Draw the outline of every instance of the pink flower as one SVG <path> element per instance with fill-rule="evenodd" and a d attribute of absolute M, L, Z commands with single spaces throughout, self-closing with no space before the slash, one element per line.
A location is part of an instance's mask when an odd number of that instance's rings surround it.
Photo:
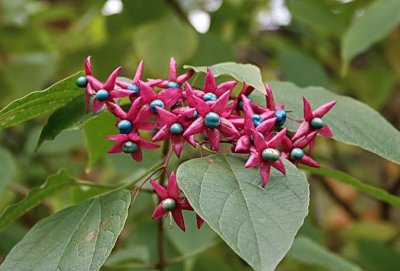
<path fill-rule="evenodd" d="M 134 77 L 130 83 L 124 81 L 118 80 L 115 83 L 123 89 L 131 91 L 131 95 L 129 97 L 131 101 L 135 100 L 136 98 L 140 97 L 140 83 L 143 73 L 144 64 L 143 60 L 141 60 L 138 66 Z M 146 83 L 151 87 L 152 87 L 156 85 L 162 81 L 160 80 L 154 80 L 151 82 Z"/>
<path fill-rule="evenodd" d="M 218 151 L 219 149 L 221 133 L 227 137 L 232 137 L 236 138 L 239 137 L 239 133 L 233 124 L 228 120 L 224 114 L 225 109 L 228 103 L 230 92 L 226 92 L 219 97 L 216 101 L 210 104 L 195 96 L 191 96 L 195 105 L 196 110 L 198 113 L 198 117 L 189 127 L 184 133 L 183 136 L 186 137 L 204 132 L 205 131 L 210 141 L 210 145 L 214 150 Z M 191 87 L 187 84 L 186 86 Z"/>
<path fill-rule="evenodd" d="M 251 153 L 245 165 L 246 168 L 252 167 L 259 166 L 260 170 L 260 174 L 262 182 L 262 186 L 265 187 L 269 179 L 271 166 L 275 168 L 285 175 L 286 170 L 282 161 L 280 153 L 277 148 L 285 136 L 287 129 L 285 128 L 279 132 L 271 139 L 267 141 L 255 130 L 253 130 L 254 146 L 251 150 Z"/>
<path fill-rule="evenodd" d="M 244 110 L 243 109 L 243 103 L 242 96 L 243 94 L 246 98 L 247 97 L 253 92 L 254 88 L 255 87 L 249 86 L 245 83 L 244 83 L 240 92 L 236 99 L 234 99 L 233 103 L 232 103 L 230 108 L 237 114 L 235 115 L 240 115 L 240 111 Z"/>
<path fill-rule="evenodd" d="M 251 107 L 249 100 L 243 94 L 240 99 L 243 103 L 243 109 L 245 118 L 244 125 L 243 133 L 238 140 L 235 147 L 235 152 L 248 152 L 252 144 L 253 138 L 252 133 L 254 129 L 256 131 L 265 138 L 271 131 L 274 127 L 276 122 L 276 118 L 274 117 L 264 120 L 259 121 L 258 117 L 255 118 L 255 115 Z"/>
<path fill-rule="evenodd" d="M 179 158 L 183 147 L 185 139 L 189 143 L 194 147 L 196 146 L 195 140 L 193 135 L 186 137 L 182 136 L 184 132 L 191 123 L 187 121 L 188 116 L 192 116 L 196 109 L 190 109 L 180 114 L 175 114 L 167 111 L 159 107 L 156 108 L 158 113 L 159 119 L 163 125 L 157 133 L 151 140 L 156 141 L 164 140 L 170 138 L 172 142 L 173 150 Z"/>
<path fill-rule="evenodd" d="M 207 68 L 207 74 L 206 72 L 205 82 L 202 91 L 196 90 L 193 91 L 194 95 L 202 99 L 206 102 L 213 102 L 215 101 L 221 96 L 225 93 L 228 92 L 230 93 L 236 85 L 238 81 L 228 81 L 217 85 L 215 77 L 210 68 Z M 189 92 L 185 95 L 189 96 Z M 189 98 L 188 96 L 188 100 L 189 102 Z"/>
<path fill-rule="evenodd" d="M 179 76 L 178 77 L 177 71 L 177 67 L 175 59 L 172 56 L 170 60 L 169 71 L 169 80 L 164 80 L 156 84 L 158 87 L 165 88 L 180 88 L 183 84 L 184 83 L 191 78 L 194 73 L 194 70 L 190 70 L 184 74 Z"/>
<path fill-rule="evenodd" d="M 323 105 L 312 111 L 311 106 L 307 99 L 303 96 L 304 110 L 304 121 L 300 125 L 296 132 L 292 138 L 292 142 L 306 135 L 311 132 L 316 131 L 320 134 L 324 136 L 331 137 L 333 134 L 330 128 L 324 122 L 321 118 L 327 113 L 331 110 L 336 103 L 336 101 L 332 101 Z"/>
<path fill-rule="evenodd" d="M 154 124 L 149 121 L 152 115 L 150 112 L 144 110 L 141 106 L 142 97 L 140 97 L 133 101 L 130 107 L 129 111 L 127 113 L 117 104 L 113 103 L 109 103 L 107 107 L 109 111 L 120 119 L 117 123 L 117 126 L 122 134 L 128 134 L 139 129 L 147 130 L 151 130 L 154 128 Z"/>
<path fill-rule="evenodd" d="M 280 104 L 276 105 L 275 102 L 272 91 L 269 85 L 270 84 L 266 84 L 266 108 L 258 104 L 254 103 L 251 104 L 254 111 L 258 114 L 262 116 L 266 114 L 270 115 L 272 111 L 275 118 L 276 116 L 276 121 L 275 125 L 278 127 L 282 126 L 285 122 L 287 117 L 287 113 L 284 108 L 284 104 Z"/>
<path fill-rule="evenodd" d="M 166 188 L 162 186 L 154 180 L 150 180 L 150 182 L 156 192 L 162 200 L 156 207 L 151 218 L 156 219 L 161 218 L 167 216 L 170 212 L 172 215 L 174 220 L 181 230 L 185 232 L 185 225 L 182 210 L 193 210 L 188 201 L 186 197 L 180 197 L 180 192 L 177 183 L 176 175 L 173 171 L 169 176 L 168 184 Z M 200 230 L 204 222 L 204 220 L 196 214 L 197 226 Z"/>
<path fill-rule="evenodd" d="M 287 137 L 283 138 L 282 142 L 284 149 L 282 156 L 286 159 L 292 162 L 297 166 L 299 163 L 302 164 L 307 165 L 311 167 L 319 167 L 319 164 L 313 159 L 309 156 L 305 154 L 304 150 L 314 139 L 318 131 L 313 131 L 305 137 L 299 139 L 293 142 L 292 140 Z"/>
<path fill-rule="evenodd" d="M 159 107 L 164 109 L 168 109 L 175 105 L 182 96 L 182 92 L 179 88 L 175 88 L 165 89 L 157 93 L 147 84 L 141 81 L 140 84 L 140 88 L 142 100 L 144 104 L 143 106 L 145 113 L 151 112 L 153 114 L 157 116 L 157 112 L 156 107 Z"/>
<path fill-rule="evenodd" d="M 116 142 L 108 151 L 110 153 L 121 153 L 119 152 L 129 153 L 134 160 L 138 162 L 142 161 L 142 152 L 141 148 L 152 149 L 160 148 L 159 146 L 148 142 L 144 140 L 135 132 L 132 132 L 128 134 L 122 134 L 112 135 L 105 137 Z"/>
<path fill-rule="evenodd" d="M 92 111 L 95 112 L 99 111 L 104 105 L 110 102 L 115 102 L 115 99 L 129 96 L 131 94 L 129 91 L 120 89 L 115 89 L 116 84 L 116 80 L 121 70 L 121 67 L 119 67 L 112 72 L 104 84 L 101 82 L 92 75 L 90 60 L 90 57 L 88 57 L 85 62 L 85 70 L 87 77 L 88 83 L 86 89 L 86 106 L 88 106 L 90 97 L 94 96 L 95 98 L 93 102 Z"/>

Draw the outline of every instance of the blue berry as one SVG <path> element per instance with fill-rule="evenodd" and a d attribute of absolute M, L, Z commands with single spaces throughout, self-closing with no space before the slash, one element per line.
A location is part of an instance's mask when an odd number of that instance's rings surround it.
<path fill-rule="evenodd" d="M 179 84 L 175 82 L 168 82 L 167 87 L 170 88 L 180 88 Z"/>
<path fill-rule="evenodd" d="M 216 101 L 217 99 L 216 95 L 212 93 L 206 93 L 205 95 L 204 93 L 203 100 L 207 102 L 208 101 Z"/>
<path fill-rule="evenodd" d="M 183 133 L 183 128 L 181 124 L 179 123 L 175 123 L 171 125 L 170 128 L 170 132 L 174 135 L 179 135 Z"/>
<path fill-rule="evenodd" d="M 255 115 L 252 115 L 252 118 L 254 126 L 256 127 L 261 124 L 261 123 L 263 120 L 261 116 L 257 114 L 253 114 Z"/>
<path fill-rule="evenodd" d="M 198 112 L 195 110 L 193 113 L 193 114 L 192 118 L 195 119 L 198 117 Z"/>
<path fill-rule="evenodd" d="M 277 118 L 276 122 L 276 126 L 280 127 L 281 126 L 285 123 L 287 115 L 286 111 L 282 109 L 279 109 L 275 111 L 275 117 Z"/>
<path fill-rule="evenodd" d="M 135 93 L 133 94 L 138 94 L 139 92 L 139 88 L 138 86 L 134 84 L 129 84 L 131 85 L 128 85 L 127 89 L 132 91 L 133 92 Z"/>
<path fill-rule="evenodd" d="M 301 160 L 304 156 L 304 151 L 302 149 L 298 148 L 294 148 L 290 153 L 290 158 L 293 160 Z"/>
<path fill-rule="evenodd" d="M 206 116 L 205 119 L 205 123 L 206 127 L 211 128 L 217 128 L 220 124 L 220 116 L 217 114 L 213 112 L 209 112 Z"/>
<path fill-rule="evenodd" d="M 157 114 L 156 106 L 157 107 L 159 107 L 164 109 L 165 105 L 164 105 L 163 101 L 162 101 L 158 99 L 156 100 L 155 100 L 150 103 L 150 107 L 151 111 L 155 114 Z"/>
<path fill-rule="evenodd" d="M 126 120 L 121 120 L 118 124 L 118 128 L 121 134 L 129 134 L 132 130 L 132 123 L 130 121 Z"/>
<path fill-rule="evenodd" d="M 98 91 L 97 91 L 95 95 L 97 100 L 102 101 L 106 101 L 108 99 L 109 95 L 108 91 L 107 91 L 103 89 L 102 89 Z"/>

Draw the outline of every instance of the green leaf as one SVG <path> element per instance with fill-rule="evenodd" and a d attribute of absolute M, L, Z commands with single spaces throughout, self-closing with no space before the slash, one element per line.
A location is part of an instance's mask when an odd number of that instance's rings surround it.
<path fill-rule="evenodd" d="M 289 249 L 296 233 L 302 224 L 308 211 L 309 195 L 308 183 L 303 173 L 297 170 L 293 165 L 286 161 L 287 174 L 283 175 L 275 170 L 271 172 L 270 180 L 266 188 L 262 188 L 258 169 L 244 169 L 245 161 L 242 156 L 226 155 L 213 155 L 206 157 L 187 161 L 178 168 L 177 176 L 179 185 L 195 210 L 224 241 L 242 258 L 256 270 L 268 271 L 273 270 L 282 259 Z"/>
<path fill-rule="evenodd" d="M 296 119 L 302 119 L 303 105 L 302 98 L 305 97 L 311 102 L 313 109 L 329 101 L 336 100 L 337 104 L 324 118 L 325 122 L 333 129 L 333 138 L 339 141 L 365 149 L 394 162 L 400 164 L 400 149 L 393 146 L 400 146 L 400 133 L 377 112 L 372 109 L 368 106 L 352 98 L 338 95 L 328 91 L 320 87 L 313 87 L 301 88 L 291 83 L 283 82 L 271 82 L 271 86 L 274 94 L 275 100 L 279 103 L 284 103 L 287 110 L 294 111 L 289 113 L 290 117 Z M 260 95 L 253 95 L 252 99 L 261 104 L 265 104 L 265 98 Z M 298 124 L 292 121 L 288 120 L 285 125 L 292 131 L 296 129 Z"/>
<path fill-rule="evenodd" d="M 385 243 L 374 240 L 369 240 L 363 239 L 356 242 L 356 246 L 360 259 L 361 264 L 368 268 L 367 270 L 376 271 L 398 271 L 400 264 L 400 254 L 392 247 Z"/>
<path fill-rule="evenodd" d="M 0 267 L 0 271 L 28 271 L 61 270 L 65 271 L 69 270 L 98 271 L 110 253 L 125 223 L 127 216 L 131 198 L 128 190 L 119 190 L 112 193 L 99 197 L 91 199 L 82 203 L 63 210 L 38 222 L 18 244 L 13 248 Z"/>
<path fill-rule="evenodd" d="M 265 88 L 262 79 L 260 70 L 257 66 L 250 64 L 242 64 L 231 62 L 226 62 L 210 66 L 211 69 L 215 76 L 226 75 L 230 76 L 239 81 L 244 82 L 249 85 L 252 86 L 260 92 L 265 94 Z M 184 69 L 193 69 L 197 72 L 204 72 L 208 71 L 206 66 L 197 67 L 197 66 L 184 65 Z"/>
<path fill-rule="evenodd" d="M 14 101 L 0 111 L 0 128 L 8 127 L 31 119 L 59 108 L 78 96 L 82 95 L 82 90 L 77 87 L 75 83 L 77 76 L 82 75 L 81 71 L 51 86 L 45 90 L 33 92 L 19 99 Z"/>
<path fill-rule="evenodd" d="M 362 269 L 345 259 L 331 252 L 317 243 L 307 237 L 303 236 L 298 236 L 295 240 L 287 256 L 302 262 L 310 264 L 314 264 L 325 268 L 329 270 L 336 271 L 340 271 L 344 270 L 349 271 L 357 271 Z"/>
<path fill-rule="evenodd" d="M 315 168 L 305 167 L 301 167 L 314 174 L 334 178 L 342 182 L 350 185 L 354 187 L 358 190 L 366 194 L 382 201 L 390 204 L 394 206 L 400 207 L 400 198 L 389 193 L 379 188 L 363 183 L 355 178 L 343 172 L 325 167 Z"/>
<path fill-rule="evenodd" d="M 400 1 L 396 0 L 380 0 L 374 2 L 364 10 L 361 16 L 356 17 L 343 37 L 341 54 L 345 63 L 349 62 L 353 57 L 369 48 L 371 46 L 383 38 L 392 31 L 400 22 Z"/>
<path fill-rule="evenodd" d="M 112 114 L 107 112 L 102 114 L 95 118 L 87 122 L 83 129 L 87 148 L 89 156 L 88 167 L 89 169 L 106 153 L 113 143 L 114 142 L 105 138 L 105 136 L 119 133 L 114 125 L 116 118 Z"/>
<path fill-rule="evenodd" d="M 77 184 L 76 180 L 68 174 L 65 170 L 61 170 L 56 174 L 51 176 L 46 180 L 44 184 L 39 187 L 33 188 L 27 196 L 19 202 L 15 204 L 11 205 L 1 213 L 0 218 L 0 230 L 2 229 L 11 223 L 16 219 L 24 214 L 39 204 L 46 198 L 57 193 L 62 191 L 67 187 Z"/>
<path fill-rule="evenodd" d="M 0 159 L 1 163 L 0 170 L 0 197 L 1 197 L 4 190 L 8 183 L 10 182 L 13 175 L 16 169 L 16 165 L 15 161 L 13 157 L 9 152 L 2 148 L 0 148 Z"/>
<path fill-rule="evenodd" d="M 175 17 L 170 17 L 168 16 L 142 26 L 138 29 L 134 36 L 135 41 L 134 45 L 138 55 L 145 59 L 146 65 L 146 69 L 150 70 L 155 75 L 159 75 L 168 72 L 168 65 L 170 57 L 174 56 L 179 64 L 193 56 L 196 51 L 198 45 L 197 34 L 190 26 L 181 22 Z"/>
<path fill-rule="evenodd" d="M 88 114 L 85 110 L 85 98 L 83 94 L 75 98 L 64 106 L 58 109 L 51 114 L 46 124 L 43 128 L 41 132 L 40 137 L 37 144 L 36 151 L 41 146 L 44 141 L 48 140 L 52 140 L 64 130 L 69 128 L 80 127 L 88 120 L 95 116 L 94 114 Z"/>

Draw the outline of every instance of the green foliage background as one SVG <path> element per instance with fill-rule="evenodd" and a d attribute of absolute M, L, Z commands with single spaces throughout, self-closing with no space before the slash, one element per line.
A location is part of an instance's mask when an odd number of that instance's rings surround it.
<path fill-rule="evenodd" d="M 109 16 L 101 14 L 105 1 L 85 0 L 63 1 L 1 0 L 0 8 L 0 108 L 34 90 L 40 90 L 82 69 L 85 56 L 91 55 L 95 74 L 103 80 L 116 66 L 123 65 L 123 76 L 132 77 L 140 58 L 145 60 L 145 77 L 167 77 L 169 57 L 174 56 L 178 63 L 201 66 L 227 61 L 256 64 L 260 68 L 265 81 L 277 80 L 290 81 L 299 86 L 321 86 L 338 93 L 356 98 L 377 110 L 398 129 L 400 125 L 400 20 L 398 0 L 361 0 L 347 1 L 325 0 L 287 0 L 286 4 L 292 17 L 290 25 L 270 30 L 260 30 L 258 18 L 261 12 L 271 11 L 269 1 L 253 0 L 224 0 L 218 9 L 210 12 L 211 24 L 208 33 L 200 34 L 188 23 L 187 14 L 196 9 L 207 9 L 207 0 L 176 1 L 146 0 L 124 0 L 122 13 Z M 110 185 L 132 181 L 157 162 L 160 155 L 158 151 L 145 153 L 144 163 L 136 164 L 123 155 L 103 156 L 110 144 L 102 135 L 114 133 L 113 116 L 105 114 L 90 120 L 82 127 L 78 124 L 56 137 L 54 141 L 46 141 L 35 151 L 41 130 L 48 119 L 41 117 L 0 131 L 0 214 L 8 205 L 21 201 L 32 188 L 40 186 L 47 180 L 47 186 L 40 193 L 46 193 L 46 199 L 31 205 L 32 209 L 0 232 L 0 261 L 37 221 L 58 211 L 106 191 Z M 399 209 L 385 202 L 381 202 L 347 185 L 336 181 L 341 176 L 322 177 L 310 174 L 311 196 L 309 215 L 294 246 L 277 270 L 349 270 L 396 271 L 400 265 L 400 220 Z M 207 227 L 200 231 L 190 228 L 185 236 L 175 228 L 168 232 L 168 259 L 184 258 L 170 266 L 169 270 L 251 270 Z M 150 217 L 153 206 L 152 197 L 142 193 L 137 199 L 115 248 L 103 270 L 133 270 L 157 260 L 155 226 Z M 322 163 L 346 172 L 365 184 L 379 187 L 395 195 L 400 195 L 400 167 L 368 152 L 328 140 L 319 140 L 316 155 Z M 74 179 L 69 179 L 58 189 L 52 185 L 61 173 L 56 173 L 63 167 Z M 400 146 L 393 146 L 393 153 L 400 153 Z M 71 93 L 71 99 L 81 94 Z M 87 180 L 97 185 L 85 185 Z"/>

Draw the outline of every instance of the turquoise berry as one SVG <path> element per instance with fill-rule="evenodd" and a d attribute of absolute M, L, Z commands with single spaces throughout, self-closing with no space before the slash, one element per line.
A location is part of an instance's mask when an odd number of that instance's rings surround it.
<path fill-rule="evenodd" d="M 278 150 L 270 148 L 267 148 L 262 151 L 262 156 L 263 160 L 270 162 L 274 162 L 278 160 L 280 156 L 280 154 Z"/>
<path fill-rule="evenodd" d="M 275 111 L 275 116 L 277 120 L 276 121 L 276 126 L 280 127 L 281 126 L 285 123 L 287 115 L 286 111 L 282 109 L 279 109 Z"/>
<path fill-rule="evenodd" d="M 198 112 L 195 110 L 193 113 L 193 114 L 192 118 L 195 119 L 198 117 Z"/>
<path fill-rule="evenodd" d="M 128 85 L 127 89 L 132 91 L 133 92 L 135 93 L 133 94 L 138 94 L 139 92 L 139 88 L 138 86 L 134 84 L 129 84 L 131 85 Z"/>
<path fill-rule="evenodd" d="M 167 198 L 162 201 L 162 206 L 161 204 L 163 210 L 170 212 L 168 211 L 173 211 L 176 207 L 176 202 L 175 200 L 171 198 Z"/>
<path fill-rule="evenodd" d="M 203 96 L 203 100 L 207 102 L 208 101 L 216 101 L 217 99 L 216 95 L 212 93 L 207 93 Z"/>
<path fill-rule="evenodd" d="M 157 113 L 156 107 L 164 108 L 164 104 L 163 101 L 156 99 L 158 100 L 155 100 L 150 103 L 150 108 L 151 110 L 154 114 L 158 114 Z"/>
<path fill-rule="evenodd" d="M 126 120 L 121 120 L 118 124 L 118 128 L 121 134 L 129 134 L 132 130 L 132 123 L 130 121 Z"/>
<path fill-rule="evenodd" d="M 108 99 L 109 95 L 108 91 L 107 91 L 103 89 L 102 89 L 98 91 L 97 91 L 95 95 L 97 100 L 102 101 L 106 101 Z"/>
<path fill-rule="evenodd" d="M 257 114 L 253 114 L 255 115 L 252 115 L 252 118 L 254 126 L 256 127 L 260 125 L 262 121 L 263 120 L 261 116 Z"/>
<path fill-rule="evenodd" d="M 293 160 L 300 160 L 302 159 L 304 155 L 304 151 L 302 149 L 298 148 L 294 148 L 290 153 L 290 158 Z"/>
<path fill-rule="evenodd" d="M 168 82 L 167 87 L 170 88 L 180 88 L 179 84 L 175 82 Z"/>
<path fill-rule="evenodd" d="M 220 124 L 220 116 L 217 114 L 213 112 L 210 112 L 206 115 L 205 120 L 205 126 L 209 128 L 217 128 Z"/>
<path fill-rule="evenodd" d="M 137 151 L 139 147 L 137 143 L 131 141 L 127 141 L 124 143 L 122 148 L 124 153 L 133 153 Z"/>
<path fill-rule="evenodd" d="M 76 81 L 76 85 L 81 88 L 85 88 L 87 86 L 88 82 L 88 80 L 86 76 L 81 76 L 77 78 Z"/>
<path fill-rule="evenodd" d="M 183 133 L 183 128 L 181 124 L 179 123 L 175 123 L 171 125 L 170 128 L 170 132 L 174 135 L 179 135 Z"/>
<path fill-rule="evenodd" d="M 320 118 L 313 118 L 310 123 L 312 129 L 321 129 L 324 125 L 324 121 Z"/>

